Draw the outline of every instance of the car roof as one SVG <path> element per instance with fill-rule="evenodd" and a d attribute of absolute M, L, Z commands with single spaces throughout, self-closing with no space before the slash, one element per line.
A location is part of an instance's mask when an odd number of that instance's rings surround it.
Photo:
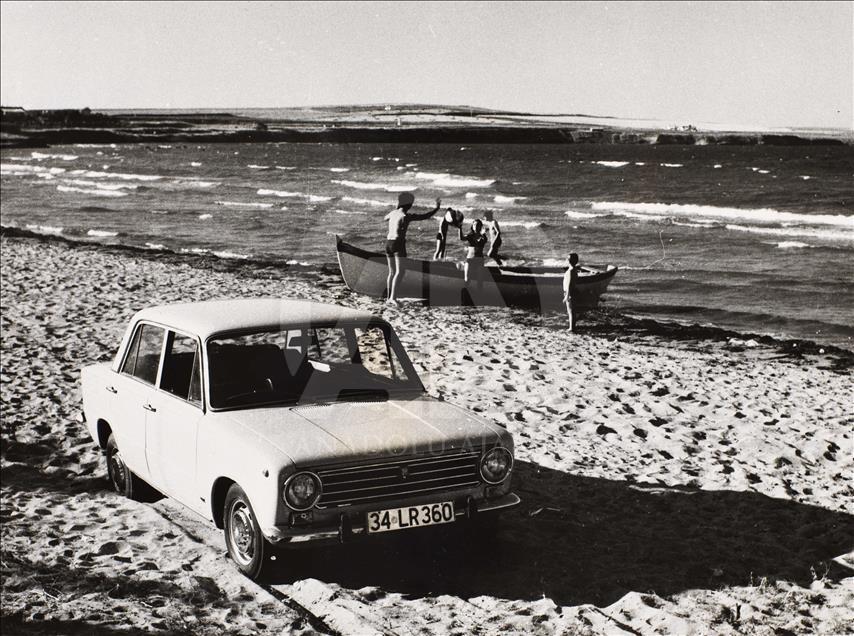
<path fill-rule="evenodd" d="M 322 324 L 376 321 L 380 319 L 367 312 L 330 304 L 310 301 L 275 298 L 248 298 L 205 301 L 164 305 L 143 309 L 134 316 L 133 322 L 144 320 L 161 324 L 179 331 L 187 332 L 205 339 L 217 333 L 249 329 L 292 328 L 308 324 Z"/>

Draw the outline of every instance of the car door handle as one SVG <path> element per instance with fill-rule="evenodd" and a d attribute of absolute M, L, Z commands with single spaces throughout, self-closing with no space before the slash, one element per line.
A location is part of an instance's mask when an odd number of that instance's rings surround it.
<path fill-rule="evenodd" d="M 111 386 L 107 386 L 106 389 L 108 391 L 114 394 L 117 394 L 117 390 L 115 387 Z"/>
<path fill-rule="evenodd" d="M 154 412 L 156 412 L 156 408 L 149 404 L 144 404 L 142 408 L 149 411 Z"/>

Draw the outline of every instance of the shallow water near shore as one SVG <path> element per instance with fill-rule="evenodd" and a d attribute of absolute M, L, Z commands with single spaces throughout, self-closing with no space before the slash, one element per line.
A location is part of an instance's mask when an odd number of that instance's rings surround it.
<path fill-rule="evenodd" d="M 437 196 L 472 219 L 492 209 L 504 232 L 503 251 L 508 263 L 561 264 L 570 250 L 581 254 L 583 264 L 620 266 L 603 304 L 608 312 L 819 342 L 851 349 L 854 336 L 854 155 L 850 147 L 603 146 L 450 145 L 204 144 L 103 145 L 58 146 L 47 150 L 2 151 L 2 225 L 97 244 L 133 246 L 157 252 L 196 254 L 217 260 L 274 262 L 295 270 L 336 269 L 333 233 L 376 250 L 384 239 L 383 215 L 395 204 L 398 191 L 414 191 L 417 208 L 428 208 Z M 430 258 L 437 221 L 430 220 L 410 228 L 409 254 Z M 449 257 L 462 257 L 462 248 L 449 244 Z"/>

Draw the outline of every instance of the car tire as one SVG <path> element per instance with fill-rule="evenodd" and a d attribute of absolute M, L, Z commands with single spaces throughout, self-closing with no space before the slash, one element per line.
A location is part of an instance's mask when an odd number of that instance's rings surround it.
<path fill-rule="evenodd" d="M 229 555 L 242 574 L 255 581 L 264 579 L 271 568 L 271 559 L 274 549 L 262 534 L 248 497 L 239 485 L 233 484 L 226 495 L 223 513 L 223 525 L 227 550 Z"/>
<path fill-rule="evenodd" d="M 131 471 L 124 462 L 113 434 L 111 433 L 108 439 L 105 451 L 108 479 L 114 491 L 130 499 L 137 501 L 144 501 L 148 499 L 152 490 L 150 486 Z"/>

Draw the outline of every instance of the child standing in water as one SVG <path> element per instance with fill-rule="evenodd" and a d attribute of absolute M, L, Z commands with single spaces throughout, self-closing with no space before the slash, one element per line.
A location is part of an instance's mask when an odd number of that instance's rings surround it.
<path fill-rule="evenodd" d="M 498 222 L 494 219 L 493 212 L 490 210 L 484 212 L 485 220 L 484 225 L 488 231 L 490 240 L 490 246 L 486 257 L 493 259 L 500 268 L 502 261 L 498 255 L 498 251 L 502 243 L 501 232 Z"/>
<path fill-rule="evenodd" d="M 574 331 L 575 323 L 575 318 L 573 310 L 573 303 L 577 293 L 578 269 L 579 257 L 577 253 L 570 253 L 568 261 L 569 266 L 563 278 L 563 293 L 564 291 L 563 302 L 565 303 L 568 316 L 570 332 Z"/>

